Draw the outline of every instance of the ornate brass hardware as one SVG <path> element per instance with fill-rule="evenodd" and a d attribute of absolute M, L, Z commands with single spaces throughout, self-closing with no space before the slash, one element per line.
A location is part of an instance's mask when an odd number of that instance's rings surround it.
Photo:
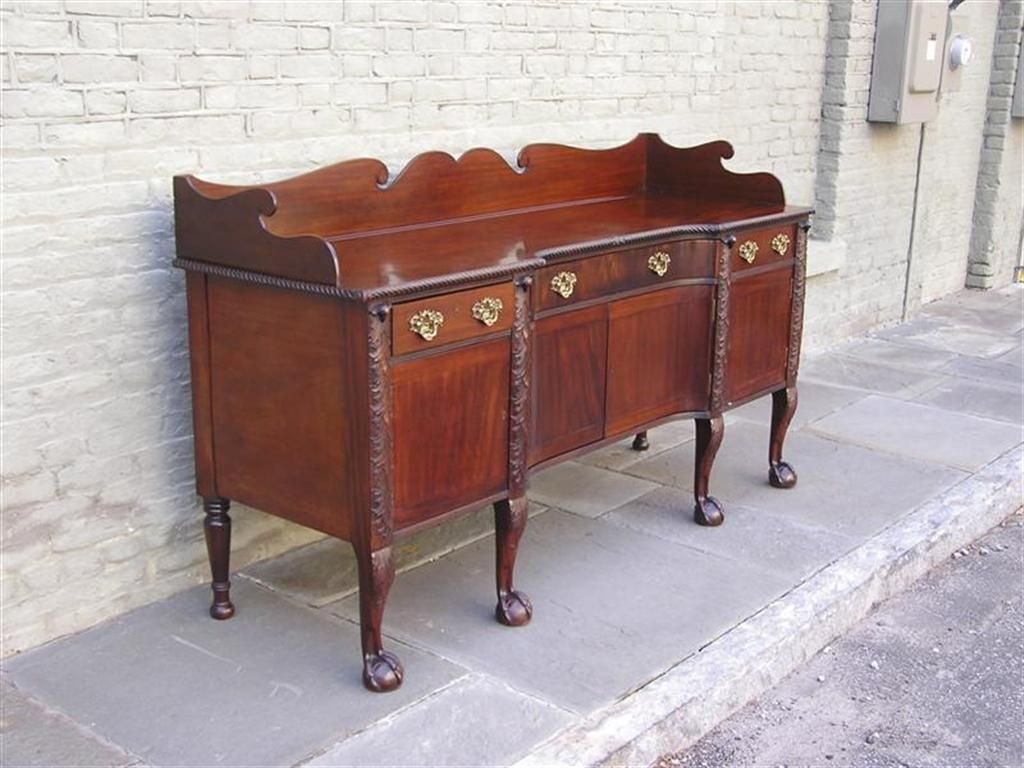
<path fill-rule="evenodd" d="M 771 248 L 781 256 L 785 256 L 790 244 L 790 238 L 784 234 L 778 234 L 771 240 Z"/>
<path fill-rule="evenodd" d="M 420 336 L 426 341 L 432 341 L 437 335 L 440 328 L 444 322 L 444 316 L 440 311 L 434 310 L 423 310 L 416 313 L 410 317 L 409 324 L 410 330 Z"/>
<path fill-rule="evenodd" d="M 667 272 L 671 259 L 668 253 L 662 251 L 658 251 L 649 257 L 647 264 L 649 269 L 659 277 L 663 277 Z"/>
<path fill-rule="evenodd" d="M 488 327 L 492 326 L 498 321 L 500 314 L 503 309 L 503 303 L 499 298 L 486 297 L 476 302 L 475 302 L 472 308 L 472 314 L 473 318 L 478 320 Z"/>
<path fill-rule="evenodd" d="M 571 272 L 560 272 L 553 277 L 551 281 L 551 289 L 560 295 L 562 298 L 567 299 L 573 294 L 577 279 L 576 273 Z"/>
<path fill-rule="evenodd" d="M 752 264 L 755 261 L 758 249 L 757 243 L 753 241 L 745 241 L 738 248 L 740 258 L 747 262 L 748 264 Z"/>

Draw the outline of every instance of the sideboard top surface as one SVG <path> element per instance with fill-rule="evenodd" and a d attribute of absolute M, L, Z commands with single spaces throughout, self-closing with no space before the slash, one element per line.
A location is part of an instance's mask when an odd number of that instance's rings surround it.
<path fill-rule="evenodd" d="M 341 283 L 352 289 L 370 291 L 382 286 L 426 283 L 449 272 L 468 273 L 506 266 L 524 268 L 560 258 L 642 242 L 655 242 L 715 232 L 724 225 L 743 225 L 805 215 L 806 208 L 786 207 L 772 210 L 765 207 L 713 204 L 670 198 L 633 197 L 577 203 L 569 206 L 514 213 L 468 221 L 402 228 L 397 231 L 362 233 L 328 239 L 338 253 Z"/>
<path fill-rule="evenodd" d="M 379 160 L 350 160 L 284 181 L 249 187 L 212 184 L 187 175 L 175 177 L 176 241 L 180 266 L 236 270 L 329 287 L 354 299 L 410 294 L 450 284 L 494 279 L 529 270 L 550 261 L 595 251 L 689 237 L 721 237 L 740 227 L 807 217 L 812 209 L 786 205 L 780 181 L 768 173 L 736 174 L 722 167 L 721 160 L 732 156 L 732 147 L 723 140 L 683 150 L 666 144 L 655 134 L 642 134 L 628 144 L 610 150 L 587 150 L 548 144 L 531 145 L 520 151 L 515 168 L 492 150 L 474 149 L 457 159 L 436 151 L 418 156 L 393 179 Z"/>

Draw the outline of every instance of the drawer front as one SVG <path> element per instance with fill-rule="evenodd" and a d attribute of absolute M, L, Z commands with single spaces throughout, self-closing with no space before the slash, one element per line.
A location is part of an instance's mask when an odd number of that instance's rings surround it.
<path fill-rule="evenodd" d="M 484 335 L 507 330 L 511 327 L 513 315 L 514 285 L 511 282 L 462 291 L 395 305 L 393 309 L 392 344 L 393 354 L 402 355 Z"/>
<path fill-rule="evenodd" d="M 711 241 L 676 241 L 597 255 L 583 259 L 548 266 L 539 271 L 536 305 L 539 310 L 561 307 L 615 293 L 653 286 L 674 280 L 689 278 L 713 277 L 715 246 Z"/>
<path fill-rule="evenodd" d="M 789 260 L 794 257 L 796 245 L 796 231 L 795 226 L 788 224 L 757 230 L 750 230 L 737 233 L 737 240 L 733 249 L 731 267 L 732 271 L 736 272 Z"/>

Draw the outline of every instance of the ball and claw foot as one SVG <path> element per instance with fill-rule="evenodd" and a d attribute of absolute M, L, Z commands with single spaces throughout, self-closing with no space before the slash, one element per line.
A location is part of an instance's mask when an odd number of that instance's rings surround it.
<path fill-rule="evenodd" d="M 649 441 L 646 433 L 640 433 L 635 436 L 632 445 L 632 449 L 635 451 L 645 451 L 649 449 Z"/>
<path fill-rule="evenodd" d="M 220 620 L 226 620 L 232 618 L 235 613 L 235 609 L 232 603 L 230 601 L 226 603 L 213 603 L 210 607 L 210 616 L 215 619 Z"/>
<path fill-rule="evenodd" d="M 374 692 L 387 692 L 397 689 L 402 683 L 404 672 L 403 667 L 398 657 L 388 651 L 383 650 L 376 654 L 368 655 L 364 658 L 363 680 L 365 688 Z"/>
<path fill-rule="evenodd" d="M 526 625 L 530 622 L 533 610 L 531 601 L 524 593 L 517 591 L 512 591 L 500 597 L 496 606 L 495 615 L 498 622 L 504 625 L 514 627 Z"/>
<path fill-rule="evenodd" d="M 694 509 L 694 519 L 697 524 L 704 526 L 712 527 L 721 525 L 724 521 L 724 511 L 720 502 L 713 497 L 708 496 L 697 500 Z"/>
<path fill-rule="evenodd" d="M 785 489 L 791 488 L 795 486 L 797 481 L 797 476 L 791 465 L 784 461 L 780 461 L 769 466 L 769 479 L 770 485 L 776 488 Z"/>

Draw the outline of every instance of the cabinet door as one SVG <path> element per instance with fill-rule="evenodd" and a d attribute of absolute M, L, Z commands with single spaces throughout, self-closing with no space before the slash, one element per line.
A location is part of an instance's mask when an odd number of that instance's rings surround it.
<path fill-rule="evenodd" d="M 701 285 L 672 288 L 612 303 L 609 309 L 608 366 L 608 383 L 605 433 L 609 436 L 624 432 L 650 421 L 679 412 L 707 410 L 709 394 L 709 360 L 712 287 Z"/>
<path fill-rule="evenodd" d="M 603 435 L 607 341 L 607 315 L 605 305 L 545 317 L 536 321 L 533 342 L 532 399 L 529 462 L 533 464 L 573 449 L 601 439 Z"/>
<path fill-rule="evenodd" d="M 505 338 L 409 361 L 393 363 L 393 406 L 394 496 L 396 527 L 402 528 L 502 491 L 507 486 L 508 466 L 508 425 L 510 361 L 509 339 Z"/>
<path fill-rule="evenodd" d="M 748 277 L 735 278 L 730 288 L 730 312 L 726 361 L 726 406 L 748 397 L 785 383 L 792 296 L 792 269 L 784 268 Z"/>

